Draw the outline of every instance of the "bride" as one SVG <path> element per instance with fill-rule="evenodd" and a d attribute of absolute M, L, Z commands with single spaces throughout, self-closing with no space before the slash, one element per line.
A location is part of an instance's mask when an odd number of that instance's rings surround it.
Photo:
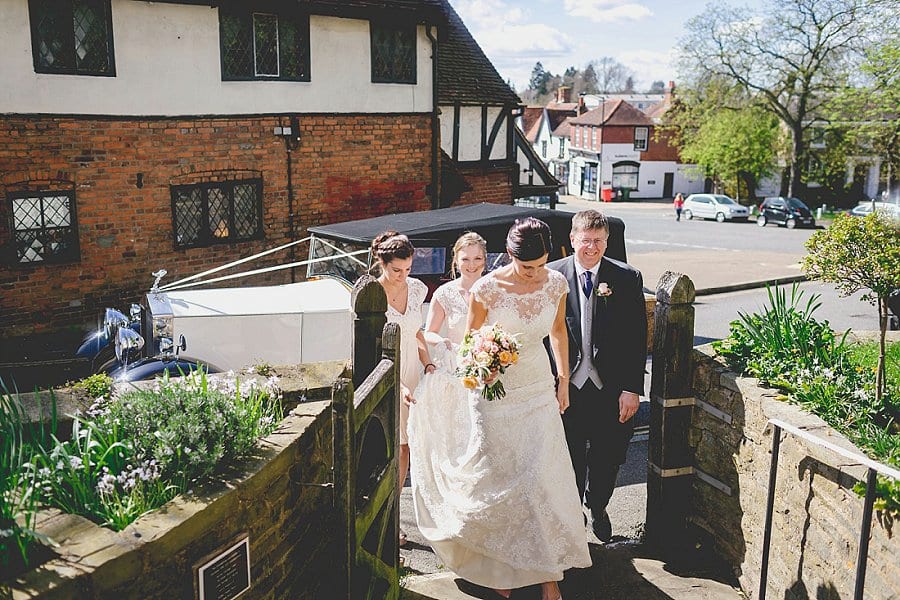
<path fill-rule="evenodd" d="M 489 402 L 477 390 L 466 393 L 448 365 L 423 379 L 416 393 L 417 402 L 411 412 L 409 431 L 413 468 L 413 499 L 420 531 L 446 566 L 464 579 L 491 588 L 507 599 L 512 589 L 541 583 L 542 600 L 560 600 L 559 582 L 565 569 L 591 565 L 580 503 L 560 417 L 568 405 L 567 373 L 560 374 L 561 385 L 555 385 L 543 339 L 549 335 L 556 364 L 569 365 L 564 308 L 568 284 L 561 274 L 545 268 L 551 244 L 548 225 L 534 218 L 517 221 L 507 236 L 507 248 L 513 262 L 474 282 L 469 296 L 467 330 L 477 329 L 486 323 L 498 323 L 507 331 L 518 336 L 521 359 L 502 376 L 507 395 Z"/>

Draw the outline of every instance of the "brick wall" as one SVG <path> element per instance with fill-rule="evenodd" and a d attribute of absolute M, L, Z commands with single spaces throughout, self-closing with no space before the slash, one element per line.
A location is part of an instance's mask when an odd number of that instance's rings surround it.
<path fill-rule="evenodd" d="M 6 335 L 27 335 L 37 331 L 95 322 L 100 308 L 109 305 L 121 308 L 148 289 L 152 271 L 165 267 L 168 282 L 281 244 L 289 239 L 285 142 L 273 135 L 273 127 L 288 124 L 287 116 L 202 117 L 162 119 L 22 116 L 2 116 L 0 126 L 0 246 L 9 248 L 9 193 L 45 189 L 47 185 L 75 190 L 80 260 L 72 264 L 11 266 L 8 253 L 0 265 L 0 319 Z M 300 146 L 292 154 L 296 238 L 304 237 L 307 226 L 430 208 L 425 186 L 431 184 L 431 115 L 300 115 Z M 263 240 L 184 250 L 174 249 L 170 185 L 232 178 L 238 175 L 263 178 Z M 285 282 L 290 275 L 279 271 L 252 283 Z M 306 247 L 296 250 L 297 258 L 305 257 Z M 271 264 L 288 259 L 286 255 L 272 259 Z"/>
<path fill-rule="evenodd" d="M 512 178 L 515 168 L 486 169 L 481 167 L 464 166 L 459 169 L 472 190 L 463 193 L 455 205 L 462 205 L 479 203 L 483 202 L 499 204 L 513 204 L 513 191 Z"/>
<path fill-rule="evenodd" d="M 310 599 L 335 598 L 344 554 L 331 489 L 315 485 L 330 482 L 333 451 L 330 399 L 300 404 L 284 419 L 277 431 L 262 441 L 256 456 L 232 466 L 221 481 L 212 481 L 144 516 L 120 532 L 110 531 L 81 517 L 48 510 L 40 514 L 37 529 L 61 544 L 50 561 L 35 567 L 9 584 L 12 598 L 166 599 L 196 597 L 194 566 L 241 535 L 249 533 L 251 588 L 241 599 L 273 598 Z M 301 396 L 311 399 L 331 398 L 331 384 L 345 368 L 341 363 L 321 363 L 279 373 L 286 402 L 295 404 Z"/>
<path fill-rule="evenodd" d="M 694 480 L 690 520 L 712 535 L 721 556 L 733 566 L 741 586 L 751 599 L 758 596 L 773 429 L 765 425 L 774 416 L 836 444 L 859 453 L 851 443 L 818 418 L 777 399 L 776 391 L 758 387 L 756 379 L 738 378 L 713 359 L 711 346 L 702 347 L 694 351 L 694 395 L 733 418 L 731 424 L 695 407 L 690 435 L 696 467 L 732 488 L 730 496 L 698 479 Z M 856 481 L 865 480 L 865 468 L 851 460 L 787 434 L 781 442 L 771 541 L 768 590 L 769 597 L 790 600 L 814 598 L 849 598 L 853 596 L 858 539 L 862 522 L 863 499 L 851 490 Z M 900 549 L 900 536 L 891 530 L 892 519 L 876 512 L 871 531 L 865 586 L 865 598 L 900 598 L 900 571 L 896 567 Z"/>
<path fill-rule="evenodd" d="M 648 143 L 648 150 L 641 153 L 641 161 L 680 161 L 679 153 L 677 147 L 669 144 L 671 138 L 671 134 L 661 133 L 658 141 L 655 136 L 660 133 L 658 129 L 650 127 Z"/>

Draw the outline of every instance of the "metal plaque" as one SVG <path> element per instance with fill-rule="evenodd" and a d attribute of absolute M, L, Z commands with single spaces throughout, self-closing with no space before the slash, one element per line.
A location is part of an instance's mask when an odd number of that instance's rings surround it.
<path fill-rule="evenodd" d="M 199 600 L 231 600 L 238 597 L 250 588 L 249 536 L 245 534 L 240 540 L 206 558 L 201 564 L 194 566 L 197 574 L 198 596 Z"/>

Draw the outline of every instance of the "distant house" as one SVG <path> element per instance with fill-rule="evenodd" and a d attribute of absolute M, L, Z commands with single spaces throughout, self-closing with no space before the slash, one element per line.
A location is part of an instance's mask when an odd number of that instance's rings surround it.
<path fill-rule="evenodd" d="M 598 200 L 603 198 L 603 189 L 621 197 L 640 198 L 672 197 L 676 192 L 691 193 L 703 190 L 703 179 L 692 166 L 680 164 L 677 148 L 669 144 L 668 137 L 664 135 L 657 141 L 654 118 L 621 99 L 605 101 L 595 108 L 568 120 L 571 156 L 568 183 L 568 193 L 587 199 Z M 652 114 L 657 114 L 665 108 L 657 106 Z"/>
<path fill-rule="evenodd" d="M 515 197 L 532 193 L 514 123 L 521 101 L 505 84 L 446 0 L 300 0 L 296 2 L 246 3 L 218 0 L 4 0 L 0 16 L 0 33 L 5 49 L 0 63 L 0 213 L 0 320 L 8 336 L 94 321 L 100 307 L 135 300 L 151 283 L 151 272 L 164 267 L 172 280 L 303 237 L 308 226 L 477 201 L 511 203 Z M 288 281 L 289 275 L 282 271 L 260 277 L 255 283 Z"/>

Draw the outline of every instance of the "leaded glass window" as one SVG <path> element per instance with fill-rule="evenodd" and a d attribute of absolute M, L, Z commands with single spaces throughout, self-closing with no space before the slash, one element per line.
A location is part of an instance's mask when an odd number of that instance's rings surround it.
<path fill-rule="evenodd" d="M 371 22 L 371 60 L 372 82 L 379 83 L 416 83 L 416 25 L 402 25 Z"/>
<path fill-rule="evenodd" d="M 78 235 L 75 214 L 75 196 L 73 191 L 43 191 L 16 194 L 9 197 L 13 254 L 13 262 L 20 264 L 37 264 L 75 261 L 79 259 Z"/>
<path fill-rule="evenodd" d="M 275 79 L 297 81 L 310 81 L 309 46 L 309 27 L 308 16 L 300 14 L 296 15 L 261 13 L 252 13 L 248 11 L 232 11 L 221 8 L 220 13 L 220 37 L 223 80 Z"/>
<path fill-rule="evenodd" d="M 110 0 L 29 0 L 29 10 L 31 26 L 33 59 L 35 71 L 42 73 L 54 73 L 111 76 L 115 74 Z"/>
<path fill-rule="evenodd" d="M 176 248 L 201 247 L 219 243 L 229 243 L 260 238 L 262 234 L 262 183 L 259 179 L 172 186 L 173 224 Z"/>

